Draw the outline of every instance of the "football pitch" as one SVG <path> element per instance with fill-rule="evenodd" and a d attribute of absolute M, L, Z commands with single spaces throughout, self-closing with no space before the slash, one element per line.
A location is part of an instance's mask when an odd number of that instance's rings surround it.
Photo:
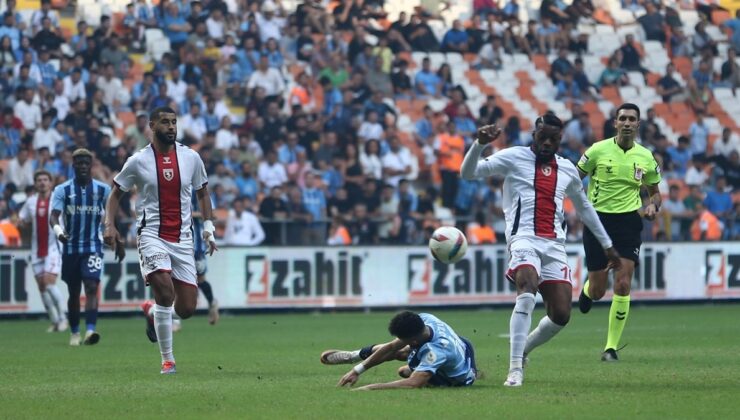
<path fill-rule="evenodd" d="M 432 311 L 475 344 L 478 366 L 486 375 L 469 388 L 354 392 L 334 386 L 351 365 L 327 366 L 319 364 L 320 351 L 331 348 L 352 349 L 389 339 L 386 327 L 392 313 L 278 314 L 223 316 L 218 325 L 210 326 L 202 315 L 183 322 L 183 330 L 175 335 L 176 376 L 160 376 L 158 347 L 145 339 L 143 318 L 100 319 L 101 344 L 91 347 L 69 348 L 67 334 L 46 334 L 46 321 L 0 321 L 0 419 L 77 418 L 115 419 L 162 418 L 242 418 L 246 419 L 341 418 L 433 419 L 440 418 L 737 418 L 740 407 L 740 365 L 738 358 L 740 331 L 737 305 L 695 305 L 691 306 L 633 306 L 623 339 L 626 346 L 618 363 L 606 364 L 599 360 L 605 338 L 608 306 L 599 306 L 586 316 L 574 311 L 570 324 L 559 336 L 532 354 L 522 389 L 509 389 L 502 386 L 508 369 L 508 336 L 509 310 Z M 394 380 L 399 361 L 364 372 L 358 384 Z M 538 306 L 533 317 L 533 327 L 544 313 Z"/>

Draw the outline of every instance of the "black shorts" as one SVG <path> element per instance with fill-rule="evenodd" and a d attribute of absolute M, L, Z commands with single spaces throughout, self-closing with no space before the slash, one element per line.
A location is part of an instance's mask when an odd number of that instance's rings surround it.
<path fill-rule="evenodd" d="M 636 265 L 639 263 L 639 255 L 641 244 L 641 234 L 643 227 L 642 218 L 636 211 L 627 213 L 597 213 L 607 233 L 610 237 L 615 248 L 622 258 L 628 259 L 634 261 Z M 600 271 L 607 267 L 608 261 L 601 245 L 597 239 L 589 229 L 584 226 L 583 241 L 588 271 Z"/>

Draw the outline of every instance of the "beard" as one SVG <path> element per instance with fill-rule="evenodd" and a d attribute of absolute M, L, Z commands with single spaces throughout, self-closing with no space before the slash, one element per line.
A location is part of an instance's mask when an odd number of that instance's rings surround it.
<path fill-rule="evenodd" d="M 170 138 L 166 132 L 156 132 L 155 134 L 157 139 L 162 143 L 170 145 L 175 144 L 176 140 L 176 136 L 171 139 Z"/>

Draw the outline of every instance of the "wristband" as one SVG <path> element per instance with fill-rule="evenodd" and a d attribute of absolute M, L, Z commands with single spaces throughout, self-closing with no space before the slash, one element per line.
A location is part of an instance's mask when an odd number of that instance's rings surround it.
<path fill-rule="evenodd" d="M 212 237 L 214 235 L 215 229 L 213 222 L 210 220 L 205 220 L 203 224 L 203 228 L 204 232 L 208 232 Z"/>
<path fill-rule="evenodd" d="M 53 230 L 56 236 L 59 237 L 64 235 L 65 233 L 63 228 L 58 224 L 57 224 L 53 226 Z"/>
<path fill-rule="evenodd" d="M 362 362 L 353 367 L 353 371 L 357 374 L 359 375 L 366 371 L 366 369 Z"/>

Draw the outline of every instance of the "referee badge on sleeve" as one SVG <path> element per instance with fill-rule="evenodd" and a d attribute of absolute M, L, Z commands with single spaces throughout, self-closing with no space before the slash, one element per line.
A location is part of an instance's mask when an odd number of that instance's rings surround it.
<path fill-rule="evenodd" d="M 634 175 L 635 180 L 640 181 L 642 180 L 644 172 L 642 168 L 635 166 Z"/>

